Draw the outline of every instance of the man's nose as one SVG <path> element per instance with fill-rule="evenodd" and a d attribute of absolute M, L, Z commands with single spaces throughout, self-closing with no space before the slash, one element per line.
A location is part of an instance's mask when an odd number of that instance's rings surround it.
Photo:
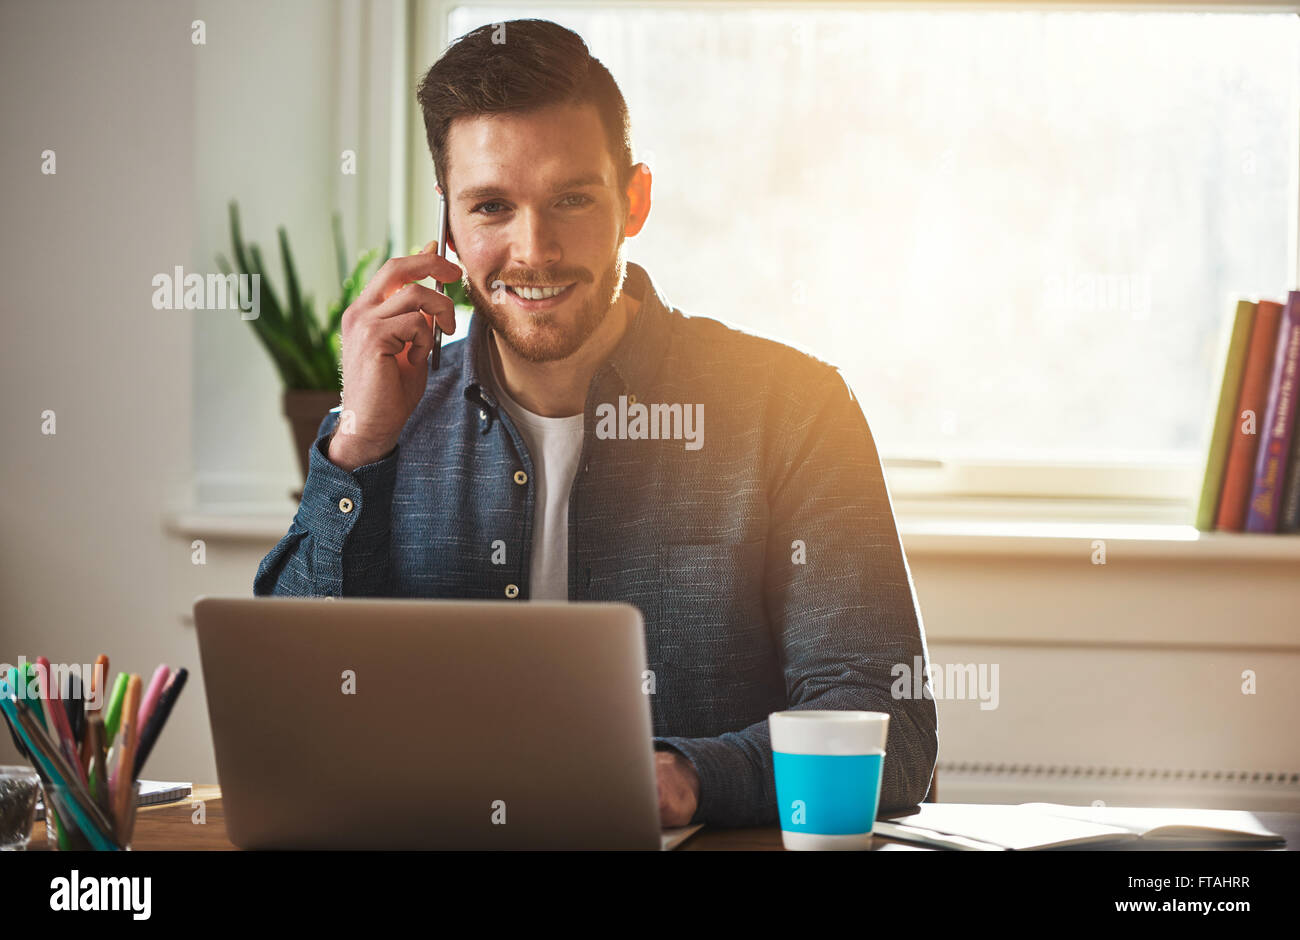
<path fill-rule="evenodd" d="M 544 212 L 533 210 L 526 210 L 518 213 L 514 240 L 514 257 L 519 264 L 531 268 L 543 268 L 560 260 L 562 254 L 555 229 Z"/>

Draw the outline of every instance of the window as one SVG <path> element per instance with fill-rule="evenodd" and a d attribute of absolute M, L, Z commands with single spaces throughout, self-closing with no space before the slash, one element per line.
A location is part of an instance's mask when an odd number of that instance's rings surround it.
<path fill-rule="evenodd" d="M 650 223 L 627 247 L 676 306 L 790 343 L 842 368 L 867 414 L 896 494 L 922 491 L 1190 498 L 1199 482 L 1203 442 L 1216 394 L 1218 338 L 1235 296 L 1282 296 L 1294 279 L 1300 150 L 1300 28 L 1293 14 L 1021 10 L 627 6 L 459 6 L 445 11 L 446 39 L 483 24 L 528 16 L 552 19 L 578 31 L 619 82 L 631 112 L 636 153 L 655 174 Z M 938 461 L 947 469 L 934 482 L 923 478 Z M 442 38 L 426 46 L 432 62 Z"/>

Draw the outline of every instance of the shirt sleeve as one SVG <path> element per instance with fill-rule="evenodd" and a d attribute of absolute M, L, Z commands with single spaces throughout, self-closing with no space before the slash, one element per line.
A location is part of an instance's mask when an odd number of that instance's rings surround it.
<path fill-rule="evenodd" d="M 938 750 L 936 709 L 928 679 L 928 652 L 911 574 L 899 539 L 886 482 L 871 432 L 857 401 L 839 371 L 826 367 L 832 376 L 820 383 L 820 403 L 788 418 L 796 426 L 770 470 L 769 501 L 772 514 L 764 576 L 764 599 L 773 636 L 782 651 L 789 710 L 813 709 L 882 711 L 890 714 L 879 809 L 883 813 L 916 806 L 927 794 Z M 742 729 L 708 738 L 656 737 L 655 748 L 675 750 L 691 761 L 700 779 L 700 802 L 692 822 L 723 826 L 771 825 L 779 819 L 768 722 L 765 718 Z M 921 697 L 911 697 L 912 682 L 899 682 L 900 666 L 913 676 L 919 665 L 924 684 Z M 893 689 L 902 688 L 906 697 L 894 697 Z"/>
<path fill-rule="evenodd" d="M 309 455 L 309 468 L 300 505 L 287 533 L 261 562 L 254 580 L 254 595 L 311 596 L 384 596 L 390 593 L 390 564 L 391 514 L 398 459 L 398 448 L 380 460 L 348 472 L 327 459 L 329 438 L 338 416 L 332 413 L 324 419 Z"/>

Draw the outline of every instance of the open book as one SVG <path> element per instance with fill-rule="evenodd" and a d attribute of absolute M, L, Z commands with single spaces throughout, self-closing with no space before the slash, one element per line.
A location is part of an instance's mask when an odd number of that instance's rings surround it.
<path fill-rule="evenodd" d="M 1193 845 L 1228 846 L 1284 844 L 1283 837 L 1262 827 L 1251 812 L 1226 810 L 1074 806 L 1048 803 L 998 804 L 933 804 L 922 804 L 920 813 L 875 822 L 874 831 L 884 837 L 944 848 L 968 850 L 1032 850 L 1082 846 L 1118 845 L 1140 840 L 1154 848 Z"/>

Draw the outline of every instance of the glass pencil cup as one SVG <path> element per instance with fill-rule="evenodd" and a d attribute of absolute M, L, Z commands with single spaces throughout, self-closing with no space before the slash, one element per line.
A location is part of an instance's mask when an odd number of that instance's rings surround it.
<path fill-rule="evenodd" d="M 95 841 L 79 826 L 70 807 L 74 800 L 67 788 L 61 785 L 45 786 L 46 839 L 48 849 L 58 851 L 94 851 L 97 847 Z M 101 807 L 99 814 L 90 818 L 93 826 L 104 818 L 111 824 L 111 833 L 99 832 L 118 849 L 130 851 L 134 828 L 140 784 L 137 779 L 132 785 L 130 797 L 127 803 L 123 819 L 119 821 L 113 813 L 103 813 Z M 85 804 L 77 804 L 85 815 Z"/>
<path fill-rule="evenodd" d="M 26 849 L 29 843 L 35 815 L 36 800 L 40 793 L 39 775 L 29 766 L 0 765 L 0 851 L 21 851 Z"/>

